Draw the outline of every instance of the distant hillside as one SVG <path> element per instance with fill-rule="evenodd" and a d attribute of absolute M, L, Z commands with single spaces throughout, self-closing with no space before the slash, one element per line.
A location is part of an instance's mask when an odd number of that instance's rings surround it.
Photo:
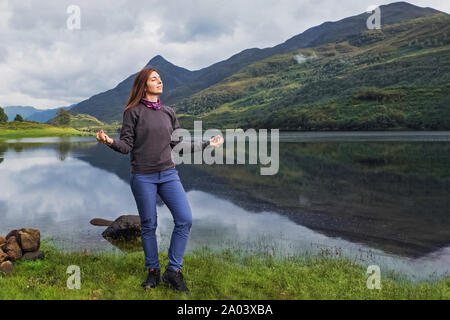
<path fill-rule="evenodd" d="M 121 128 L 121 124 L 117 121 L 113 121 L 107 124 L 99 120 L 93 116 L 86 114 L 74 114 L 70 111 L 68 115 L 70 119 L 66 125 L 60 125 L 65 122 L 61 120 L 62 115 L 55 117 L 47 121 L 47 123 L 56 126 L 60 126 L 73 128 L 80 131 L 87 132 L 95 132 L 101 129 L 108 133 L 112 133 L 116 134 L 119 130 Z"/>
<path fill-rule="evenodd" d="M 232 75 L 248 65 L 274 55 L 289 52 L 296 49 L 317 46 L 322 44 L 341 41 L 350 35 L 357 35 L 366 29 L 366 21 L 369 14 L 364 13 L 340 20 L 336 22 L 326 22 L 318 26 L 309 29 L 304 32 L 289 39 L 283 43 L 274 47 L 262 49 L 254 48 L 244 50 L 228 59 L 196 71 L 190 71 L 172 64 L 159 55 L 150 60 L 147 65 L 152 66 L 158 69 L 164 82 L 164 91 L 160 99 L 166 104 L 173 105 L 190 96 L 215 84 Z M 74 112 L 90 114 L 103 121 L 117 120 L 122 121 L 123 110 L 137 72 L 120 83 L 114 88 L 96 95 L 79 103 L 72 109 Z M 387 5 L 380 6 L 382 17 L 382 26 L 398 23 L 409 19 L 431 15 L 440 12 L 434 9 L 418 7 L 405 2 L 398 2 Z"/>
<path fill-rule="evenodd" d="M 3 108 L 5 112 L 8 117 L 8 122 L 9 122 L 13 121 L 16 115 L 19 114 L 21 115 L 23 119 L 41 110 L 35 108 L 31 106 L 8 106 Z"/>
<path fill-rule="evenodd" d="M 55 117 L 56 113 L 59 108 L 53 108 L 55 109 L 39 110 L 40 111 L 34 113 L 27 117 L 26 116 L 26 120 L 32 121 L 36 121 L 41 123 L 45 123 L 52 118 Z M 61 107 L 67 110 L 71 110 L 75 104 L 72 105 L 64 107 Z"/>
<path fill-rule="evenodd" d="M 5 112 L 8 116 L 8 121 L 10 122 L 14 120 L 16 114 L 21 114 L 22 118 L 26 120 L 39 122 L 44 123 L 56 116 L 56 111 L 60 108 L 48 109 L 38 109 L 34 107 L 30 106 L 9 106 L 4 108 Z M 69 110 L 76 104 L 72 104 L 74 105 L 64 107 L 62 108 Z"/>

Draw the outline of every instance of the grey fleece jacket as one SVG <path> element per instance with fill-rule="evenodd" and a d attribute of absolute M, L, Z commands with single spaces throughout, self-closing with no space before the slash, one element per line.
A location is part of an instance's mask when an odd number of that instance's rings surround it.
<path fill-rule="evenodd" d="M 192 141 L 183 141 L 181 136 L 178 141 L 172 141 L 171 136 L 173 131 L 180 127 L 175 111 L 169 106 L 162 105 L 161 109 L 156 109 L 150 108 L 141 103 L 128 109 L 123 112 L 123 121 L 119 139 L 116 138 L 111 145 L 106 144 L 112 149 L 118 152 L 125 154 L 131 153 L 130 159 L 132 173 L 144 173 L 149 174 L 169 169 L 175 167 L 175 163 L 172 160 L 171 153 L 174 146 L 180 143 L 191 145 L 188 150 L 192 152 L 204 150 L 210 143 L 210 140 Z M 183 149 L 181 149 L 179 154 L 183 154 Z"/>

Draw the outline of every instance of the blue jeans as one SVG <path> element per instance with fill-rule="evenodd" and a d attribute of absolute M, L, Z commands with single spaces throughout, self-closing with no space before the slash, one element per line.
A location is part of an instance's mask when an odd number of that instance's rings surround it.
<path fill-rule="evenodd" d="M 131 173 L 130 180 L 130 184 L 137 206 L 140 218 L 142 231 L 141 234 L 142 243 L 145 256 L 145 266 L 148 268 L 160 268 L 159 262 L 157 241 L 155 233 L 157 226 L 156 194 L 158 193 L 171 212 L 174 219 L 175 226 L 172 233 L 168 256 L 169 263 L 166 268 L 174 271 L 182 268 L 182 259 L 187 244 L 189 232 L 192 225 L 192 215 L 185 191 L 178 176 L 178 172 L 175 167 L 155 173 L 149 174 Z"/>

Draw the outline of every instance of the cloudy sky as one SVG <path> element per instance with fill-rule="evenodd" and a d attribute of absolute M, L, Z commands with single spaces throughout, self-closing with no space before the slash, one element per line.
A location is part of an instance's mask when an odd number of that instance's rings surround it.
<path fill-rule="evenodd" d="M 79 102 L 95 94 L 113 88 L 122 80 L 141 69 L 153 57 L 159 54 L 175 65 L 192 70 L 200 69 L 227 58 L 248 48 L 262 48 L 275 46 L 313 26 L 329 21 L 335 21 L 364 12 L 371 5 L 387 4 L 394 1 L 350 0 L 333 1 L 329 0 L 192 0 L 164 1 L 142 0 L 101 1 L 64 0 L 14 1 L 0 0 L 0 33 L 1 37 L 0 56 L 0 106 L 27 105 L 42 109 L 64 106 Z M 413 0 L 409 3 L 424 7 L 430 7 L 450 13 L 450 2 L 440 0 L 420 1 Z M 73 22 L 73 11 L 67 12 L 70 5 L 76 5 L 80 10 L 80 29 L 69 29 L 66 21 Z"/>

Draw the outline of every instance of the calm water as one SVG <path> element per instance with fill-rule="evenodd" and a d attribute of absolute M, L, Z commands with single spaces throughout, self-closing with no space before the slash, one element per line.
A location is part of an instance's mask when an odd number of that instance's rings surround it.
<path fill-rule="evenodd" d="M 251 252 L 266 252 L 283 256 L 306 252 L 346 256 L 368 265 L 377 264 L 384 270 L 395 270 L 414 279 L 440 277 L 450 273 L 450 132 L 419 132 L 310 133 L 280 132 L 279 171 L 275 176 L 260 176 L 260 165 L 226 164 L 204 165 L 179 164 L 177 168 L 193 212 L 193 224 L 186 253 L 206 245 L 213 249 L 238 248 Z M 95 217 L 113 220 L 124 214 L 138 214 L 129 183 L 130 171 L 129 156 L 117 153 L 98 143 L 93 136 L 67 138 L 43 138 L 0 141 L 0 234 L 4 235 L 12 229 L 26 227 L 39 228 L 43 238 L 52 238 L 56 245 L 68 251 L 120 251 L 100 236 L 105 227 L 94 227 L 88 222 Z M 173 219 L 165 204 L 158 198 L 158 227 L 157 232 L 160 250 L 167 250 L 173 225 Z"/>

